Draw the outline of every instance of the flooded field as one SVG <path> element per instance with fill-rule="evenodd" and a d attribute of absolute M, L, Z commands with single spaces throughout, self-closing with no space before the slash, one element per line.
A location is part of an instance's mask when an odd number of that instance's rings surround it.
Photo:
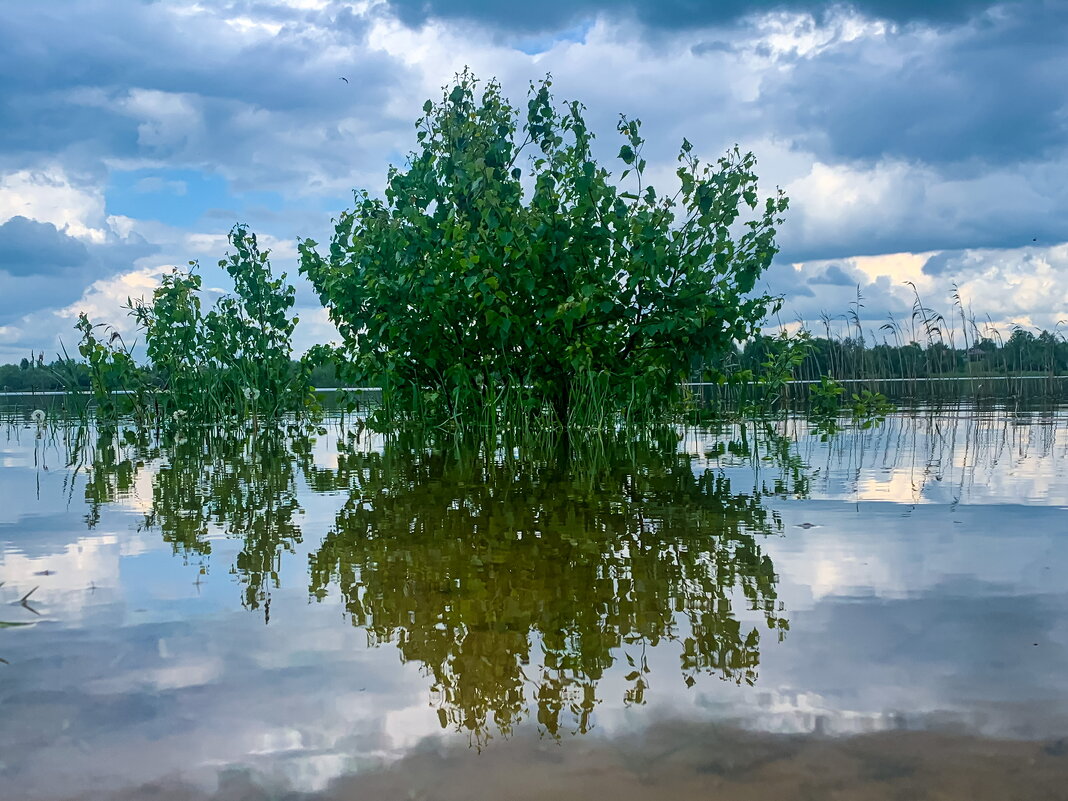
<path fill-rule="evenodd" d="M 883 424 L 823 437 L 802 419 L 519 452 L 456 452 L 368 434 L 353 420 L 332 419 L 313 432 L 100 430 L 13 416 L 0 430 L 0 795 L 22 799 L 373 799 L 385 798 L 1068 799 L 1068 410 L 1027 411 L 958 407 L 894 413 Z"/>

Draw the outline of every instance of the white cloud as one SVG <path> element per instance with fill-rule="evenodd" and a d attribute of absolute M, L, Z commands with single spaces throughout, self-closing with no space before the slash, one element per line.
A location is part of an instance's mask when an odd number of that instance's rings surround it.
<path fill-rule="evenodd" d="M 138 127 L 138 139 L 141 144 L 149 148 L 182 146 L 203 133 L 203 123 L 198 97 L 187 93 L 175 93 L 133 88 L 119 104 L 119 108 L 125 113 L 140 121 Z"/>
<path fill-rule="evenodd" d="M 128 300 L 151 299 L 152 292 L 159 284 L 162 277 L 172 267 L 168 264 L 137 269 L 94 282 L 87 288 L 81 298 L 65 308 L 55 311 L 54 315 L 66 321 L 73 321 L 83 312 L 93 321 L 109 323 L 114 329 L 124 334 L 134 332 L 135 326 L 126 307 Z"/>
<path fill-rule="evenodd" d="M 69 235 L 94 243 L 103 243 L 107 237 L 104 193 L 98 186 L 77 186 L 61 168 L 53 165 L 34 170 L 21 170 L 0 176 L 0 224 L 16 216 L 51 223 Z"/>

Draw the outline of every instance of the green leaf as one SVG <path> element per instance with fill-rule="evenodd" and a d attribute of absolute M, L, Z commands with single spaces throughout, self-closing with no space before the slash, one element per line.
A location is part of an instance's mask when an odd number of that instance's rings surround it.
<path fill-rule="evenodd" d="M 578 103 L 556 110 L 548 81 L 535 86 L 527 104 L 517 111 L 494 83 L 480 84 L 467 71 L 444 90 L 445 102 L 425 103 L 411 159 L 387 172 L 384 200 L 357 192 L 353 208 L 340 214 L 328 252 L 320 255 L 308 241 L 299 242 L 301 265 L 342 336 L 348 376 L 358 371 L 398 388 L 389 400 L 397 421 L 419 418 L 431 425 L 489 419 L 495 412 L 486 399 L 470 397 L 473 376 L 491 376 L 503 386 L 522 388 L 519 405 L 535 412 L 571 376 L 619 376 L 603 392 L 605 425 L 636 398 L 657 399 L 642 406 L 643 414 L 662 414 L 680 399 L 672 386 L 698 364 L 720 363 L 738 340 L 752 336 L 775 300 L 748 296 L 774 255 L 779 195 L 754 220 L 748 205 L 757 184 L 751 157 L 732 150 L 724 159 L 704 165 L 684 156 L 676 167 L 682 193 L 664 196 L 642 180 L 640 191 L 624 192 L 622 182 L 645 167 L 638 120 L 620 119 L 622 175 L 609 173 L 590 153 L 584 110 Z M 241 326 L 218 325 L 219 352 L 242 352 Z M 771 367 L 785 376 L 792 368 L 794 356 L 782 356 Z M 532 142 L 532 158 L 513 166 L 526 141 Z M 289 301 L 269 312 L 278 320 L 293 304 Z M 446 413 L 445 397 L 461 403 Z M 682 155 L 692 151 L 690 140 L 683 140 Z"/>

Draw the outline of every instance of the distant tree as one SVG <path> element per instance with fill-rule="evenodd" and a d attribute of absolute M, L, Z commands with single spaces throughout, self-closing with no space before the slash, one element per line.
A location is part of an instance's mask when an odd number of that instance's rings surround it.
<path fill-rule="evenodd" d="M 25 357 L 23 357 L 20 362 L 20 370 L 27 370 L 30 368 L 30 364 L 29 360 Z"/>

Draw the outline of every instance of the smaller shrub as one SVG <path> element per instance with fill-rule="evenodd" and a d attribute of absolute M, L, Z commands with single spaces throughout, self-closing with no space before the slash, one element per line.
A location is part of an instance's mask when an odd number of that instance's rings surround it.
<path fill-rule="evenodd" d="M 295 290 L 284 275 L 273 277 L 267 250 L 260 250 L 256 236 L 243 225 L 236 225 L 228 235 L 232 250 L 219 264 L 234 280 L 234 292 L 219 299 L 205 314 L 201 305 L 202 280 L 193 261 L 187 270 L 176 269 L 164 276 L 150 303 L 128 300 L 128 307 L 145 339 L 148 369 L 139 365 L 117 331 L 104 324 L 93 325 L 83 313 L 76 327 L 83 334 L 79 352 L 88 361 L 91 387 L 100 412 L 107 416 L 133 412 L 138 418 L 177 419 L 175 415 L 213 420 L 228 416 L 260 418 L 303 411 L 312 403 L 309 363 L 292 361 L 291 337 L 299 318 L 289 315 L 295 301 Z"/>

